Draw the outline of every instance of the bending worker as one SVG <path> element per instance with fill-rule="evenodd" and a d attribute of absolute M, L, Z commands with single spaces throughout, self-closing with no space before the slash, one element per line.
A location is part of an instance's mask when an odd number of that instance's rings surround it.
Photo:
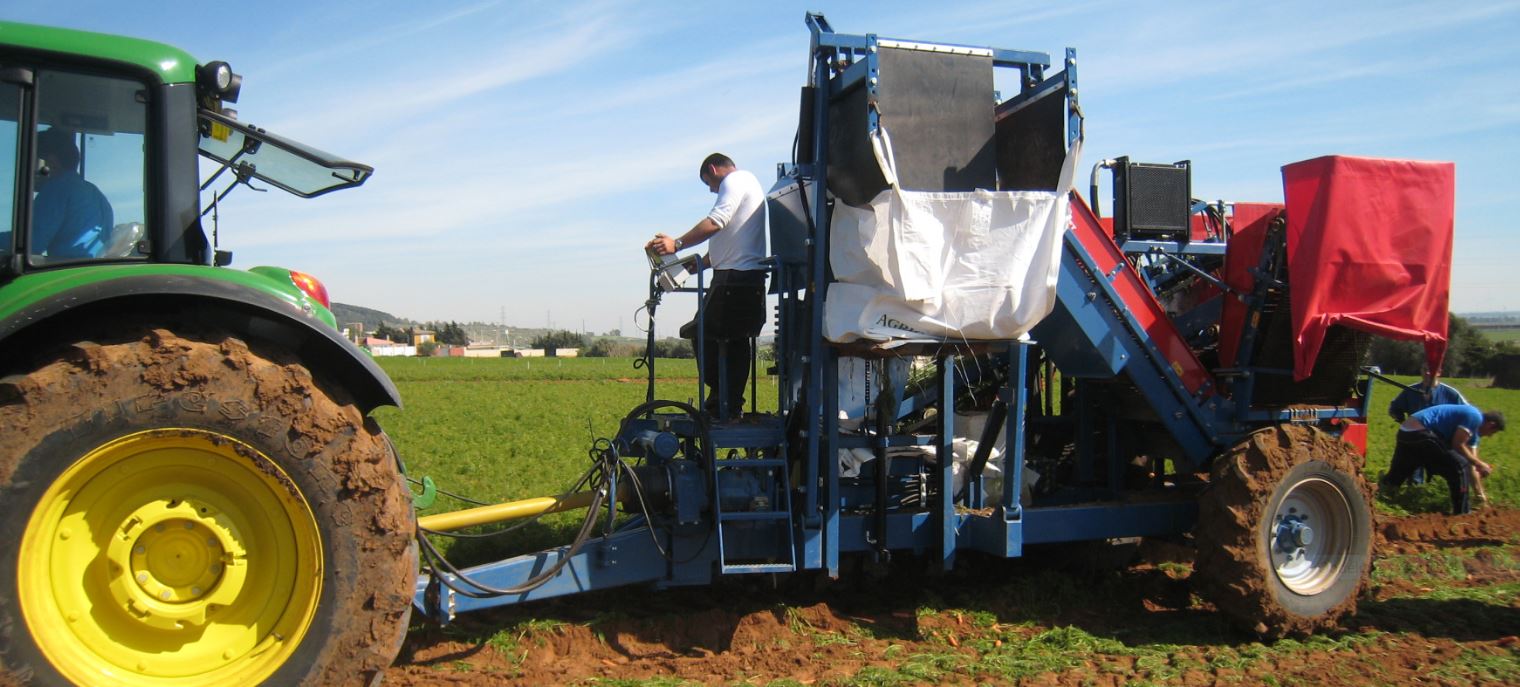
<path fill-rule="evenodd" d="M 1413 413 L 1435 405 L 1460 404 L 1469 404 L 1456 388 L 1439 382 L 1439 370 L 1427 372 L 1421 382 L 1402 390 L 1390 403 L 1388 409 L 1389 415 L 1397 422 L 1402 423 Z M 1408 481 L 1412 484 L 1424 484 L 1424 469 L 1416 469 Z M 1478 493 L 1483 493 L 1479 488 Z"/>
<path fill-rule="evenodd" d="M 730 415 L 741 412 L 748 380 L 754 335 L 758 335 L 765 321 L 765 273 L 762 262 L 765 256 L 765 195 L 758 180 L 752 173 L 738 169 L 730 157 L 716 152 L 703 160 L 698 177 L 717 198 L 708 214 L 678 238 L 659 233 L 645 245 L 662 256 L 710 240 L 709 253 L 703 262 L 715 271 L 704 306 L 702 370 L 710 391 L 704 410 L 717 418 L 722 398 Z M 696 339 L 696 321 L 681 327 L 682 338 Z"/>
<path fill-rule="evenodd" d="M 1416 467 L 1424 467 L 1429 473 L 1441 476 L 1447 481 L 1450 492 L 1453 514 L 1465 514 L 1471 511 L 1468 486 L 1468 469 L 1470 465 L 1480 477 L 1490 474 L 1493 467 L 1478 458 L 1478 440 L 1506 428 L 1503 415 L 1496 411 L 1481 412 L 1474 406 L 1462 404 L 1434 405 L 1414 413 L 1401 424 L 1390 468 L 1379 484 L 1381 489 L 1388 490 L 1403 482 Z"/>

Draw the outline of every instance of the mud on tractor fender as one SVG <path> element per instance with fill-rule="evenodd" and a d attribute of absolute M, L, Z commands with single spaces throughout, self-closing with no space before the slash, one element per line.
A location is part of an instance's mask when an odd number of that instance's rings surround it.
<path fill-rule="evenodd" d="M 119 322 L 171 324 L 180 321 L 224 331 L 248 341 L 266 341 L 296 355 L 317 377 L 328 378 L 351 394 L 360 411 L 367 413 L 380 405 L 402 406 L 401 398 L 393 383 L 370 357 L 304 308 L 301 301 L 230 279 L 265 279 L 236 270 L 208 270 L 202 267 L 157 266 L 158 273 L 108 278 L 84 283 L 40 298 L 0 320 L 0 359 L 10 364 L 64 342 L 112 335 Z M 162 272 L 178 268 L 183 274 Z M 13 371 L 0 368 L 0 374 Z"/>

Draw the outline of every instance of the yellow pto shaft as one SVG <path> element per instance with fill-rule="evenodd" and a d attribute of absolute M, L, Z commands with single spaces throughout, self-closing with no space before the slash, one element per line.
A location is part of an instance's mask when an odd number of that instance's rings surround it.
<path fill-rule="evenodd" d="M 558 497 L 540 497 L 420 517 L 417 522 L 422 529 L 439 532 L 452 531 L 474 526 L 492 524 L 525 517 L 584 508 L 590 505 L 595 492 L 581 492 Z"/>

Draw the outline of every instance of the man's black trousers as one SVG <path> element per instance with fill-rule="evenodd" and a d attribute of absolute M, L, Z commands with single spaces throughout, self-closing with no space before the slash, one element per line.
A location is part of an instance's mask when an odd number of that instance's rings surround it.
<path fill-rule="evenodd" d="M 1420 431 L 1399 431 L 1390 469 L 1379 484 L 1382 489 L 1389 489 L 1404 482 L 1418 468 L 1423 468 L 1430 474 L 1438 475 L 1445 479 L 1449 488 L 1453 514 L 1464 514 L 1470 512 L 1470 505 L 1467 481 L 1467 458 L 1451 446 L 1449 442 L 1427 428 Z"/>
<path fill-rule="evenodd" d="M 701 362 L 705 383 L 709 390 L 705 410 L 716 416 L 720 398 L 726 398 L 728 415 L 741 413 L 748 381 L 753 350 L 753 338 L 759 334 L 765 322 L 765 271 L 715 270 L 712 282 L 708 287 L 702 332 L 704 355 Z M 697 321 L 693 320 L 681 328 L 680 337 L 695 341 L 697 337 Z M 724 388 L 719 390 L 720 374 Z"/>

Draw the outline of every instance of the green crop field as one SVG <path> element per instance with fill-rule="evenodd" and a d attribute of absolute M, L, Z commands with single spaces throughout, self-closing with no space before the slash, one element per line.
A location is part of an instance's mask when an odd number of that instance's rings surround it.
<path fill-rule="evenodd" d="M 645 400 L 647 370 L 634 368 L 632 358 L 379 358 L 379 362 L 400 389 L 405 409 L 383 408 L 376 417 L 391 436 L 412 478 L 432 477 L 440 489 L 490 503 L 557 495 L 566 491 L 590 464 L 589 451 L 595 438 L 612 438 L 623 416 Z M 694 360 L 656 360 L 658 398 L 696 403 L 697 375 Z M 516 549 L 562 544 L 576 513 L 546 517 L 544 527 L 528 528 L 503 540 L 501 547 Z M 775 408 L 776 386 L 762 375 L 758 396 L 762 410 Z M 421 513 L 445 512 L 472 505 L 441 496 L 435 506 Z"/>
<path fill-rule="evenodd" d="M 1520 328 L 1501 328 L 1499 329 L 1486 329 L 1480 330 L 1485 338 L 1491 341 L 1497 342 L 1514 341 L 1520 341 Z"/>

